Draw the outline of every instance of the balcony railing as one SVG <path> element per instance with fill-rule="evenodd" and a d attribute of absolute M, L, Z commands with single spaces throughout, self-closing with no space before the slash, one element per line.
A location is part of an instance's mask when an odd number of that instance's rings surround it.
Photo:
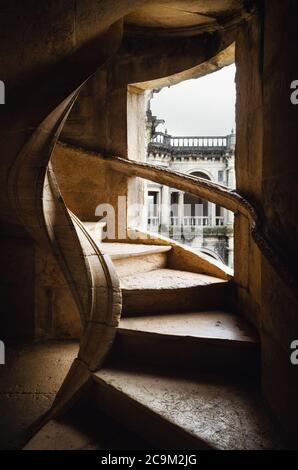
<path fill-rule="evenodd" d="M 158 229 L 159 225 L 159 217 L 157 216 L 148 216 L 147 222 L 149 227 L 157 227 Z"/>
<path fill-rule="evenodd" d="M 173 147 L 185 148 L 184 147 L 191 148 L 195 147 L 196 148 L 225 148 L 229 145 L 227 144 L 228 140 L 226 136 L 209 136 L 211 137 L 203 136 L 192 136 L 182 137 L 177 137 L 172 137 L 170 140 L 172 148 Z"/>
<path fill-rule="evenodd" d="M 218 226 L 223 226 L 224 224 L 224 217 L 222 216 L 216 216 L 215 219 L 215 225 Z"/>
<path fill-rule="evenodd" d="M 179 226 L 179 220 L 182 220 L 183 227 L 201 227 L 224 226 L 224 217 L 218 217 L 220 216 L 215 217 L 214 223 L 212 223 L 212 219 L 208 216 L 185 216 L 181 219 L 177 216 L 170 216 L 170 226 Z M 153 227 L 159 225 L 159 217 L 148 217 L 148 225 Z"/>
<path fill-rule="evenodd" d="M 170 225 L 173 226 L 178 226 L 179 224 L 179 217 L 175 216 L 171 216 L 173 217 L 170 217 Z"/>
<path fill-rule="evenodd" d="M 210 218 L 207 216 L 196 216 L 190 217 L 185 216 L 187 217 L 183 217 L 183 226 L 188 227 L 193 227 L 210 226 Z"/>
<path fill-rule="evenodd" d="M 197 149 L 208 149 L 227 150 L 235 145 L 235 134 L 231 134 L 226 136 L 172 136 L 168 134 L 161 132 L 156 132 L 152 138 L 151 143 L 156 145 L 163 146 L 177 150 L 190 148 L 194 150 Z"/>

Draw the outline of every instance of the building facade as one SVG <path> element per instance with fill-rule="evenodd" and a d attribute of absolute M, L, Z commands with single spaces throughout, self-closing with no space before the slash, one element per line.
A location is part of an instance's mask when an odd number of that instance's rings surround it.
<path fill-rule="evenodd" d="M 164 234 L 189 246 L 195 250 L 201 251 L 233 267 L 233 214 L 219 206 L 184 192 L 151 182 L 146 182 L 147 210 L 147 229 Z M 231 189 L 235 188 L 234 153 L 235 147 L 235 135 L 233 129 L 230 135 L 222 136 L 172 136 L 165 130 L 156 131 L 156 128 L 165 122 L 157 119 L 148 111 L 148 141 L 147 162 L 190 175 L 194 175 L 225 186 Z"/>

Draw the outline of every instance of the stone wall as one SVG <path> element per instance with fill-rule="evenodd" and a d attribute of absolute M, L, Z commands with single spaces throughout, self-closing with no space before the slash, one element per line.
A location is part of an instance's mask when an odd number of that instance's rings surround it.
<path fill-rule="evenodd" d="M 261 212 L 262 204 L 261 200 L 262 170 L 263 121 L 262 108 L 262 87 L 261 64 L 262 59 L 261 46 L 261 27 L 259 18 L 255 17 L 252 21 L 246 24 L 241 28 L 236 43 L 236 90 L 237 94 L 236 103 L 236 141 L 235 160 L 236 182 L 237 190 L 247 197 Z M 235 262 L 234 266 L 238 289 L 238 296 L 239 308 L 258 327 L 260 326 L 261 290 L 261 258 L 259 250 L 249 235 L 249 225 L 247 219 L 240 215 L 235 215 Z M 237 253 L 246 253 L 247 257 L 244 262 L 243 255 L 237 257 Z"/>
<path fill-rule="evenodd" d="M 31 239 L 25 234 L 18 236 L 5 235 L 4 230 L 1 230 L 2 234 L 0 241 L 0 255 L 1 259 L 0 268 L 1 315 L 1 323 L 0 325 L 1 339 L 11 338 L 13 339 L 21 337 L 26 338 L 34 336 L 34 281 L 35 245 Z"/>
<path fill-rule="evenodd" d="M 285 262 L 298 280 L 298 249 L 297 241 L 298 233 L 298 220 L 297 216 L 298 186 L 297 136 L 298 122 L 298 106 L 294 106 L 290 100 L 290 83 L 298 77 L 297 21 L 298 13 L 297 2 L 287 0 L 281 4 L 276 0 L 265 0 L 263 86 L 263 123 L 264 128 L 263 141 L 262 190 L 262 202 L 269 233 Z M 298 339 L 298 302 L 289 289 L 280 279 L 277 273 L 272 270 L 266 260 L 262 259 L 262 329 L 263 351 L 263 389 L 268 403 L 284 424 L 293 443 L 298 444 L 297 426 L 298 406 L 297 398 L 298 388 L 298 367 L 291 364 L 289 359 L 291 341 Z"/>
<path fill-rule="evenodd" d="M 261 10 L 259 18 L 242 29 L 237 44 L 236 60 L 237 66 L 237 132 L 236 167 L 237 189 L 255 203 L 263 217 L 268 234 L 276 247 L 282 260 L 293 273 L 297 272 L 298 253 L 297 248 L 297 216 L 298 182 L 297 145 L 298 107 L 293 106 L 290 101 L 290 83 L 298 77 L 298 55 L 296 35 L 296 20 L 298 13 L 298 3 L 289 0 L 281 3 L 277 0 L 266 0 L 264 4 L 265 12 L 264 17 Z M 284 429 L 293 445 L 297 446 L 296 420 L 298 415 L 297 395 L 298 385 L 298 368 L 290 363 L 290 345 L 293 340 L 298 339 L 298 302 L 290 290 L 281 279 L 278 273 L 260 253 L 248 235 L 247 223 L 237 216 L 235 239 L 236 263 L 236 279 L 238 283 L 239 302 L 243 312 L 255 322 L 260 332 L 262 347 L 262 383 L 265 400 Z M 236 255 L 241 252 L 241 257 Z"/>

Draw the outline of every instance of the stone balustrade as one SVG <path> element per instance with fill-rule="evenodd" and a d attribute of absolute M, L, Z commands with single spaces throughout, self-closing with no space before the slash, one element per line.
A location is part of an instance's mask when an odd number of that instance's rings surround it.
<path fill-rule="evenodd" d="M 228 135 L 224 136 L 172 136 L 166 133 L 160 132 L 155 132 L 153 136 L 149 145 L 160 147 L 165 147 L 171 150 L 184 150 L 189 149 L 202 151 L 207 150 L 215 150 L 228 151 L 234 149 L 235 145 L 235 135 L 232 130 L 232 133 Z"/>

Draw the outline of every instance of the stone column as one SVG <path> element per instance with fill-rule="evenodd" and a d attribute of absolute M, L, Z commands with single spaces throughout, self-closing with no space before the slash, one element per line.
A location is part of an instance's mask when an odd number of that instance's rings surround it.
<path fill-rule="evenodd" d="M 235 189 L 236 185 L 235 172 L 235 167 L 234 169 L 235 162 L 234 155 L 233 155 L 228 158 L 227 177 L 227 186 L 231 189 Z M 225 209 L 224 212 L 224 224 L 232 226 L 234 222 L 234 215 L 232 212 Z"/>
<path fill-rule="evenodd" d="M 183 192 L 179 192 L 178 195 L 178 226 L 181 227 L 183 223 L 184 211 L 184 194 Z"/>
<path fill-rule="evenodd" d="M 234 153 L 233 155 L 229 155 L 227 159 L 227 170 L 226 168 L 227 174 L 227 186 L 231 189 L 235 189 L 236 185 L 235 176 L 235 160 Z"/>
<path fill-rule="evenodd" d="M 233 226 L 234 222 L 234 213 L 225 209 L 224 210 L 224 225 L 228 225 Z"/>
<path fill-rule="evenodd" d="M 167 229 L 168 229 L 169 224 L 170 206 L 170 196 L 169 187 L 164 185 L 161 188 L 161 219 L 160 223 L 161 223 L 162 230 Z"/>
<path fill-rule="evenodd" d="M 216 218 L 215 220 L 216 214 L 216 205 L 213 203 L 208 203 L 208 214 L 211 227 L 216 225 Z"/>
<path fill-rule="evenodd" d="M 230 235 L 228 238 L 227 255 L 227 263 L 230 268 L 234 268 L 234 239 L 233 235 Z"/>

